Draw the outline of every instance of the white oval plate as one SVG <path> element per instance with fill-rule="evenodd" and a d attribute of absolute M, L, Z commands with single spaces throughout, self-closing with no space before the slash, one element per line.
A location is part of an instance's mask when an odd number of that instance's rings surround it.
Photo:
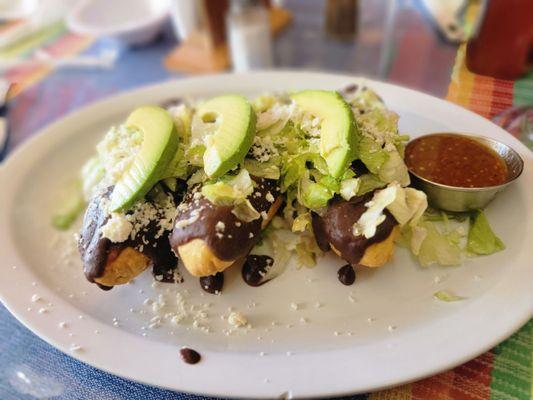
<path fill-rule="evenodd" d="M 400 116 L 400 129 L 414 136 L 435 131 L 452 131 L 485 135 L 513 146 L 526 161 L 523 176 L 488 207 L 487 213 L 497 234 L 506 242 L 507 250 L 491 256 L 468 259 L 461 267 L 419 267 L 404 249 L 397 249 L 394 261 L 379 270 L 359 270 L 354 287 L 340 285 L 335 274 L 342 261 L 333 257 L 324 258 L 315 269 L 296 270 L 293 265 L 277 279 L 259 288 L 246 287 L 236 270 L 227 275 L 223 296 L 204 295 L 196 280 L 186 274 L 184 285 L 154 285 L 149 272 L 129 285 L 104 292 L 85 281 L 77 257 L 70 234 L 60 235 L 50 227 L 50 209 L 62 185 L 74 176 L 108 126 L 121 120 L 136 106 L 181 96 L 203 97 L 220 93 L 237 92 L 252 95 L 267 91 L 306 88 L 340 88 L 354 81 L 354 77 L 316 73 L 271 72 L 196 78 L 167 82 L 118 95 L 83 108 L 44 129 L 10 156 L 0 170 L 0 253 L 2 257 L 1 300 L 23 324 L 49 343 L 81 361 L 126 378 L 179 391 L 234 397 L 316 397 L 370 391 L 419 379 L 456 366 L 488 350 L 520 328 L 532 316 L 532 251 L 533 158 L 527 149 L 513 137 L 485 119 L 455 105 L 415 91 L 383 83 L 368 82 Z M 160 293 L 166 302 L 163 312 L 175 311 L 177 290 L 183 294 L 189 306 L 207 307 L 209 334 L 193 326 L 190 319 L 177 326 L 167 323 L 149 328 L 153 307 L 144 304 L 146 297 L 155 301 Z M 227 316 L 229 306 L 246 314 L 253 328 L 232 330 L 220 316 Z M 183 344 L 199 350 L 204 359 L 194 367 L 181 362 L 178 352 Z M 444 288 L 466 297 L 462 302 L 446 303 L 433 300 L 433 292 Z M 82 346 L 79 351 L 72 351 L 72 345 Z M 32 303 L 34 293 L 42 299 Z"/>

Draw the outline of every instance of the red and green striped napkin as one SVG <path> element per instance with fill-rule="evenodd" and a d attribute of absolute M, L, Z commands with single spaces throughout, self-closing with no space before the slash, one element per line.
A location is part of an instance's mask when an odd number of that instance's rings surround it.
<path fill-rule="evenodd" d="M 0 58 L 5 60 L 16 59 L 22 60 L 29 59 L 35 50 L 40 48 L 57 58 L 73 56 L 82 52 L 88 48 L 93 42 L 93 38 L 79 35 L 69 32 L 62 21 L 59 21 L 45 26 L 17 40 L 0 50 Z M 53 67 L 42 63 L 30 63 L 22 65 L 14 66 L 3 73 L 3 77 L 13 84 L 8 96 L 12 98 L 30 86 L 44 79 L 49 73 L 53 71 Z M 11 30 L 20 27 L 25 21 L 14 21 L 0 24 L 0 35 L 8 33 Z"/>
<path fill-rule="evenodd" d="M 515 81 L 504 80 L 475 74 L 469 71 L 465 64 L 465 53 L 466 46 L 464 44 L 459 48 L 448 91 L 447 99 L 473 111 L 489 119 L 509 108 L 515 106 L 533 105 L 533 72 Z"/>

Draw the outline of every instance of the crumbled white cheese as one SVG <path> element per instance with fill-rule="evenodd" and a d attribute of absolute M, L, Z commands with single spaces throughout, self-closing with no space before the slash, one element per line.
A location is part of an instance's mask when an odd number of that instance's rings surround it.
<path fill-rule="evenodd" d="M 126 219 L 126 216 L 122 213 L 112 213 L 111 217 L 101 229 L 102 237 L 107 238 L 114 243 L 120 243 L 126 241 L 130 235 L 132 231 L 133 227 L 132 223 Z"/>
<path fill-rule="evenodd" d="M 346 179 L 341 182 L 340 194 L 344 200 L 349 201 L 352 197 L 356 196 L 360 185 L 360 181 L 359 178 L 349 178 L 351 179 Z"/>
<path fill-rule="evenodd" d="M 218 232 L 223 232 L 225 230 L 225 226 L 224 222 L 220 221 L 218 221 L 215 226 L 215 230 Z"/>
<path fill-rule="evenodd" d="M 268 162 L 272 156 L 278 155 L 279 153 L 271 137 L 263 137 L 256 135 L 253 142 L 252 146 L 250 150 L 253 158 L 261 163 Z"/>
<path fill-rule="evenodd" d="M 245 326 L 248 322 L 247 318 L 241 313 L 237 311 L 232 311 L 228 317 L 228 323 L 231 325 L 235 327 L 241 327 Z"/>
<path fill-rule="evenodd" d="M 265 195 L 266 200 L 272 203 L 275 201 L 274 196 L 270 193 L 272 192 L 267 192 L 266 197 Z"/>
<path fill-rule="evenodd" d="M 375 193 L 371 201 L 364 204 L 368 208 L 361 216 L 358 221 L 354 223 L 352 231 L 354 236 L 364 235 L 366 238 L 370 238 L 374 236 L 378 225 L 382 223 L 386 218 L 382 211 L 395 200 L 399 185 L 397 184 L 391 184 L 386 188 Z"/>
<path fill-rule="evenodd" d="M 106 172 L 103 184 L 106 188 L 115 183 L 116 183 L 129 168 L 138 151 L 140 150 L 143 140 L 142 131 L 125 125 L 111 128 L 107 133 L 104 138 L 97 146 L 97 151 L 99 155 L 99 161 Z"/>
<path fill-rule="evenodd" d="M 189 225 L 190 225 L 198 220 L 200 216 L 200 214 L 198 210 L 193 210 L 190 217 L 189 218 L 184 220 L 180 220 L 175 223 L 175 227 L 178 228 L 183 228 Z"/>
<path fill-rule="evenodd" d="M 84 348 L 76 344 L 72 344 L 69 348 L 70 351 L 73 352 L 81 352 L 83 349 Z"/>

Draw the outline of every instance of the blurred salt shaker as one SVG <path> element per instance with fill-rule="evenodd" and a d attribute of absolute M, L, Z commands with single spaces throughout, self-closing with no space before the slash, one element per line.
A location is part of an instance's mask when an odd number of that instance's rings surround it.
<path fill-rule="evenodd" d="M 227 17 L 227 28 L 230 50 L 234 71 L 245 71 L 253 69 L 264 69 L 272 67 L 272 49 L 269 18 L 268 10 L 264 7 L 264 3 L 260 1 L 248 0 L 232 0 L 230 10 Z"/>
<path fill-rule="evenodd" d="M 181 40 L 187 39 L 192 32 L 198 28 L 199 24 L 199 2 L 196 0 L 173 0 L 170 2 L 172 19 L 176 38 Z"/>

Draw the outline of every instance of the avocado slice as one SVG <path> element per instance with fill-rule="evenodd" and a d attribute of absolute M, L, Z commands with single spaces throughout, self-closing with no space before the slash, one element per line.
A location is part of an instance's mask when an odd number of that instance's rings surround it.
<path fill-rule="evenodd" d="M 207 176 L 211 178 L 218 178 L 234 168 L 243 161 L 252 144 L 255 133 L 256 117 L 251 105 L 245 97 L 238 95 L 223 95 L 211 99 L 202 104 L 197 111 L 199 117 L 206 123 L 212 123 L 216 124 L 214 132 L 206 138 L 205 144 L 206 148 L 203 155 L 204 169 Z"/>
<path fill-rule="evenodd" d="M 110 211 L 113 212 L 127 209 L 136 201 L 144 196 L 164 175 L 168 166 L 178 149 L 179 137 L 174 124 L 168 112 L 162 108 L 154 106 L 144 106 L 136 109 L 131 113 L 126 121 L 126 125 L 141 130 L 143 137 L 141 147 L 130 166 L 124 173 L 116 184 L 110 198 Z"/>
<path fill-rule="evenodd" d="M 318 90 L 306 90 L 290 95 L 298 107 L 321 120 L 320 149 L 320 154 L 326 161 L 329 173 L 336 178 L 340 178 L 350 163 L 355 159 L 355 155 L 357 128 L 351 108 L 341 96 L 340 94 L 334 91 Z"/>

